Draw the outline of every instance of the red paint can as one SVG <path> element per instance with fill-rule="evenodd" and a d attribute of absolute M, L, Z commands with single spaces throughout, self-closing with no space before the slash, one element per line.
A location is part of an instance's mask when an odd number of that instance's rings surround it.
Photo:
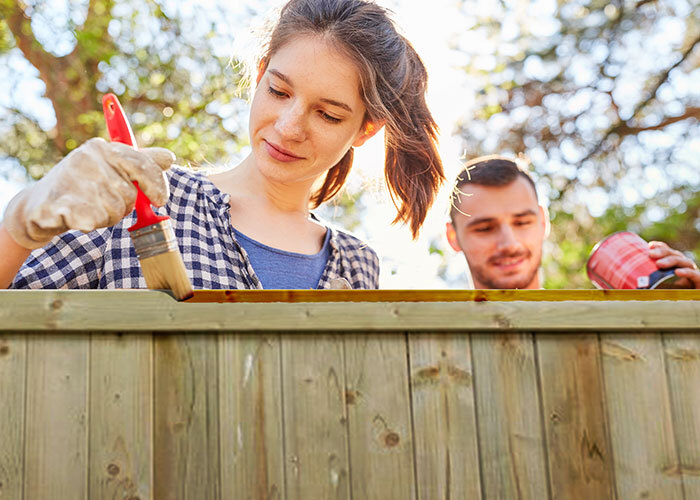
<path fill-rule="evenodd" d="M 650 257 L 648 243 L 635 233 L 623 231 L 610 235 L 598 243 L 593 249 L 587 263 L 587 273 L 590 280 L 597 288 L 606 289 L 641 289 L 670 288 L 677 278 L 674 272 L 675 268 L 659 269 L 654 260 Z"/>

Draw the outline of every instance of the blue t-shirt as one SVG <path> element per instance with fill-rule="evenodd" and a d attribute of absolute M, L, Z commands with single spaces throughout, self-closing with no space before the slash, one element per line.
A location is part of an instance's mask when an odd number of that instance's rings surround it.
<path fill-rule="evenodd" d="M 310 255 L 286 251 L 270 247 L 252 239 L 233 228 L 236 238 L 247 254 L 253 269 L 264 289 L 313 289 L 317 288 L 330 254 L 329 243 L 331 232 L 327 230 L 322 248 L 318 253 Z"/>

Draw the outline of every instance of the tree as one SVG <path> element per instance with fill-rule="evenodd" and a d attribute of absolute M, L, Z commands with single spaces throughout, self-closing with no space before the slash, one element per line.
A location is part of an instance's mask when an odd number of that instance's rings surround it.
<path fill-rule="evenodd" d="M 590 287 L 583 268 L 593 244 L 612 231 L 629 227 L 648 239 L 661 239 L 700 258 L 700 237 L 697 193 L 700 181 L 700 4 L 692 0 L 544 1 L 533 2 L 505 1 L 487 5 L 471 0 L 464 0 L 461 8 L 472 24 L 454 46 L 464 55 L 464 69 L 478 88 L 473 116 L 467 116 L 459 129 L 469 157 L 487 153 L 524 153 L 530 159 L 543 194 L 549 199 L 554 229 L 545 266 L 548 287 Z"/>
<path fill-rule="evenodd" d="M 159 145 L 173 150 L 180 160 L 196 165 L 208 158 L 223 162 L 241 148 L 241 117 L 247 104 L 238 96 L 241 75 L 236 65 L 230 63 L 231 34 L 220 26 L 232 17 L 223 5 L 206 9 L 177 2 L 102 0 L 69 1 L 66 10 L 58 13 L 56 2 L 15 0 L 0 0 L 0 57 L 6 65 L 10 58 L 23 58 L 34 68 L 36 77 L 44 84 L 44 101 L 25 98 L 26 77 L 10 72 L 15 94 L 9 105 L 0 108 L 0 157 L 18 162 L 35 178 L 39 178 L 62 157 L 90 137 L 106 136 L 100 96 L 110 91 L 118 95 L 129 116 L 140 146 Z M 37 111 L 42 107 L 50 110 L 48 120 Z"/>

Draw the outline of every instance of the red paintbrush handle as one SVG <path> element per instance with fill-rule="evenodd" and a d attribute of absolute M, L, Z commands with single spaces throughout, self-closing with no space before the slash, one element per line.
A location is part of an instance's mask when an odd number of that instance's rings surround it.
<path fill-rule="evenodd" d="M 112 92 L 103 96 L 103 110 L 110 138 L 112 142 L 118 142 L 137 148 L 133 133 L 120 104 L 116 96 Z M 153 212 L 150 201 L 142 191 L 136 181 L 133 182 L 137 189 L 137 196 L 135 207 L 137 218 L 137 222 L 127 230 L 132 231 L 146 227 L 168 219 L 168 216 L 159 216 Z"/>

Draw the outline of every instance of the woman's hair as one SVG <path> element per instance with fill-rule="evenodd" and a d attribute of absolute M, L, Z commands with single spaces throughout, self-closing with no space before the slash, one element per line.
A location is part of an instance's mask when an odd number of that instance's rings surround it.
<path fill-rule="evenodd" d="M 276 25 L 269 31 L 258 68 L 265 69 L 271 57 L 288 42 L 298 36 L 310 35 L 321 36 L 354 61 L 360 75 L 361 87 L 360 92 L 367 110 L 364 123 L 384 124 L 386 157 L 385 176 L 392 200 L 398 212 L 394 222 L 407 222 L 415 239 L 444 177 L 442 163 L 436 148 L 437 126 L 425 102 L 427 72 L 421 60 L 408 40 L 398 33 L 386 10 L 372 2 L 363 0 L 290 0 L 282 9 Z M 333 197 L 344 185 L 353 162 L 353 150 L 351 147 L 341 161 L 329 170 L 321 187 L 311 197 L 312 206 L 316 207 Z"/>

